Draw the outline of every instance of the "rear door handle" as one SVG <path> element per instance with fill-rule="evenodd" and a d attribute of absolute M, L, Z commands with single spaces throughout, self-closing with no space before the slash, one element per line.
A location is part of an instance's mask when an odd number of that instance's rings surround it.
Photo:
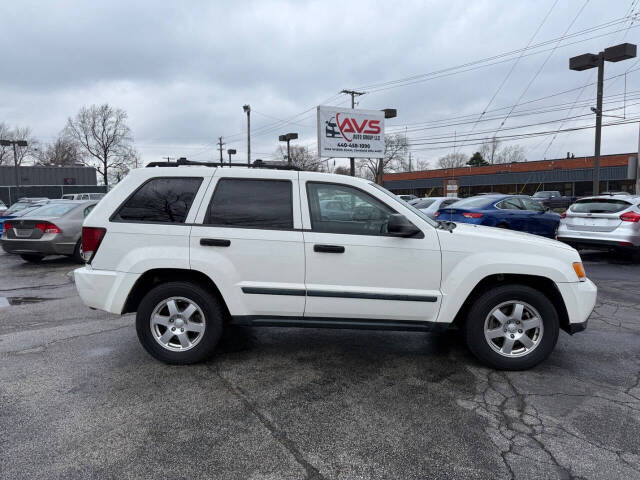
<path fill-rule="evenodd" d="M 200 245 L 205 246 L 230 247 L 231 241 L 227 239 L 200 238 Z"/>
<path fill-rule="evenodd" d="M 314 245 L 314 252 L 335 253 L 343 253 L 345 252 L 345 248 L 344 246 L 336 245 L 325 245 L 318 244 Z"/>

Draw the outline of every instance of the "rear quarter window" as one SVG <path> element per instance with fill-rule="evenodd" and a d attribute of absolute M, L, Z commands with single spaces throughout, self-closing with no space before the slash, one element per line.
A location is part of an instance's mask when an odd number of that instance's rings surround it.
<path fill-rule="evenodd" d="M 582 200 L 579 200 L 570 208 L 571 212 L 578 213 L 616 213 L 629 208 L 632 204 L 626 201 L 617 199 L 586 199 Z"/>
<path fill-rule="evenodd" d="M 162 177 L 150 179 L 141 186 L 127 199 L 113 216 L 111 221 L 140 222 L 165 223 L 184 223 L 195 196 L 202 182 L 203 177 Z"/>

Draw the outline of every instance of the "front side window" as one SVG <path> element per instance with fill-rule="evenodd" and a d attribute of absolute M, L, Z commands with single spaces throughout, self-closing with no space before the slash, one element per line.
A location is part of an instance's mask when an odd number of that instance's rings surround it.
<path fill-rule="evenodd" d="M 389 216 L 395 212 L 389 207 L 365 192 L 349 186 L 308 182 L 307 189 L 312 228 L 316 232 L 369 235 L 386 235 L 386 228 Z M 333 208 L 338 198 L 342 207 L 338 209 Z"/>
<path fill-rule="evenodd" d="M 167 223 L 184 223 L 195 196 L 202 182 L 202 177 L 165 177 L 151 179 L 141 186 L 121 207 L 113 219 L 120 221 Z"/>
<path fill-rule="evenodd" d="M 293 229 L 293 215 L 292 182 L 287 180 L 224 178 L 218 181 L 204 223 L 208 225 L 224 227 L 274 229 Z"/>

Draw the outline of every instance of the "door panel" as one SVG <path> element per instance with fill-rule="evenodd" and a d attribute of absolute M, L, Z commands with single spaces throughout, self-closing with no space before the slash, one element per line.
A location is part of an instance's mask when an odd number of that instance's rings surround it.
<path fill-rule="evenodd" d="M 398 202 L 397 206 L 388 201 L 385 194 L 358 182 L 352 186 L 360 191 L 350 199 L 349 186 L 341 191 L 330 188 L 314 191 L 301 181 L 300 186 L 303 216 L 307 298 L 304 317 L 320 317 L 435 321 L 441 300 L 440 287 L 441 259 L 439 243 L 433 227 Z M 385 222 L 376 208 L 377 203 L 382 203 L 390 213 L 402 213 L 422 230 L 425 238 L 403 238 L 380 234 Z M 353 221 L 343 229 L 351 233 L 340 233 L 339 221 L 350 221 L 339 216 L 331 217 L 331 212 L 319 212 L 319 196 L 326 202 L 338 200 L 343 202 Z M 308 195 L 315 196 L 316 206 L 309 209 Z M 319 214 L 326 216 L 319 224 L 313 222 L 314 210 L 316 221 Z M 301 172 L 300 177 L 314 179 L 312 174 Z M 313 231 L 312 226 L 334 232 Z M 372 234 L 360 234 L 368 230 Z"/>
<path fill-rule="evenodd" d="M 226 301 L 232 316 L 254 315 L 303 316 L 305 303 L 304 274 L 305 266 L 303 238 L 301 228 L 297 172 L 287 172 L 285 181 L 281 172 L 271 180 L 278 183 L 279 197 L 268 197 L 269 191 L 265 184 L 272 172 L 249 170 L 243 171 L 219 170 L 211 184 L 191 232 L 190 243 L 190 267 L 205 273 L 216 283 Z M 282 209 L 282 189 L 283 181 L 289 187 L 291 194 L 291 208 Z M 274 211 L 291 211 L 291 223 L 287 225 L 273 215 Z M 224 225 L 206 225 L 207 221 Z M 230 184 L 239 187 L 230 190 Z M 257 226 L 251 226 L 253 217 Z M 209 202 L 213 195 L 214 203 Z"/>

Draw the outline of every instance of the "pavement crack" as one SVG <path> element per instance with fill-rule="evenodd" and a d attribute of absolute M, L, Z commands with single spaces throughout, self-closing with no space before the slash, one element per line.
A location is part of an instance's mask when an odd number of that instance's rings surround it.
<path fill-rule="evenodd" d="M 241 401 L 244 406 L 252 413 L 269 432 L 294 458 L 299 465 L 304 469 L 308 480 L 324 480 L 325 478 L 305 457 L 293 441 L 258 409 L 250 400 L 242 388 L 234 384 L 221 374 L 219 370 L 207 364 L 207 368 L 217 376 L 225 385 L 228 390 Z"/>

